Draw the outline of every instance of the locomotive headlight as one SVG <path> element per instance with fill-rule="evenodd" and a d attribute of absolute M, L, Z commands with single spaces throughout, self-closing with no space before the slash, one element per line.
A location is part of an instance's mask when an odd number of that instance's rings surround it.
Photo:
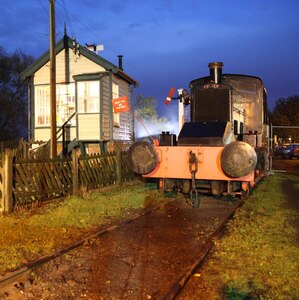
<path fill-rule="evenodd" d="M 239 141 L 235 141 L 225 146 L 221 154 L 221 166 L 224 172 L 230 177 L 236 178 L 245 176 L 250 174 L 254 170 L 257 163 L 257 156 L 255 151 L 253 147 L 252 147 L 247 143 Z"/>

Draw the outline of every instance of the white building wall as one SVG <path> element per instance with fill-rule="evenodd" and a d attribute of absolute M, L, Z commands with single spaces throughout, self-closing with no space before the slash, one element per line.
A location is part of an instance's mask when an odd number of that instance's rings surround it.
<path fill-rule="evenodd" d="M 109 76 L 105 76 L 101 80 L 103 94 L 101 99 L 102 103 L 100 107 L 102 108 L 101 117 L 97 114 L 79 114 L 77 117 L 77 122 L 78 130 L 76 127 L 72 127 L 70 133 L 70 140 L 76 139 L 79 140 L 99 140 L 101 136 L 103 140 L 110 140 L 110 116 L 110 110 L 112 106 L 110 91 L 110 83 Z M 69 49 L 69 81 L 74 82 L 73 77 L 74 75 L 95 73 L 108 71 L 105 68 L 93 62 L 82 55 L 75 54 L 73 50 Z M 117 140 L 131 140 L 133 131 L 132 124 L 132 117 L 130 113 L 121 113 L 120 118 L 120 127 L 113 127 L 113 138 Z M 66 77 L 65 78 L 66 71 L 65 66 L 66 52 L 64 50 L 56 55 L 56 84 L 65 83 Z M 49 84 L 50 80 L 50 63 L 48 62 L 35 73 L 34 80 L 34 85 Z M 113 75 L 113 81 L 119 84 L 119 96 L 126 96 L 130 97 L 130 84 L 117 76 Z M 48 141 L 50 138 L 50 128 L 41 128 L 35 127 L 34 132 L 34 139 L 39 140 Z M 102 124 L 100 124 L 100 120 L 102 120 Z M 77 130 L 78 132 L 78 136 L 76 136 Z M 100 136 L 100 130 L 102 131 Z"/>
<path fill-rule="evenodd" d="M 100 134 L 100 123 L 99 114 L 78 114 L 78 140 L 82 141 L 91 140 L 99 140 Z"/>
<path fill-rule="evenodd" d="M 91 61 L 82 55 L 78 56 L 70 49 L 69 52 L 69 66 L 70 70 L 69 74 L 70 74 L 69 78 L 70 82 L 74 82 L 72 77 L 79 74 L 88 73 L 101 72 L 106 70 L 97 64 Z M 56 83 L 65 83 L 65 50 L 64 50 L 57 54 L 56 59 Z M 47 63 L 35 73 L 34 80 L 34 85 L 41 84 L 49 84 L 50 80 L 50 62 Z"/>
<path fill-rule="evenodd" d="M 35 128 L 35 133 L 34 140 L 38 141 L 42 141 L 46 142 L 46 141 L 50 140 L 51 133 L 49 127 L 37 127 L 39 128 Z M 70 141 L 74 140 L 76 137 L 76 127 L 70 127 L 68 132 L 67 134 L 69 138 Z M 62 141 L 62 137 L 61 136 L 58 140 L 59 142 Z"/>

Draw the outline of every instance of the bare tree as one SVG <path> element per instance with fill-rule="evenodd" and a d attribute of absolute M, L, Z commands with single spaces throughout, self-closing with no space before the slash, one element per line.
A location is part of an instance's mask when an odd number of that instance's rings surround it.
<path fill-rule="evenodd" d="M 29 66 L 33 61 L 33 57 L 25 54 L 20 50 L 10 54 L 6 53 L 4 48 L 0 47 L 0 141 L 6 140 L 15 139 L 27 136 L 27 85 L 21 81 L 19 74 Z"/>
<path fill-rule="evenodd" d="M 273 125 L 290 126 L 299 126 L 299 95 L 293 95 L 295 96 L 290 96 L 286 98 L 281 98 L 277 100 L 271 116 Z M 277 130 L 273 133 L 278 135 L 284 142 L 291 138 L 293 142 L 299 142 L 299 129 L 275 129 Z"/>

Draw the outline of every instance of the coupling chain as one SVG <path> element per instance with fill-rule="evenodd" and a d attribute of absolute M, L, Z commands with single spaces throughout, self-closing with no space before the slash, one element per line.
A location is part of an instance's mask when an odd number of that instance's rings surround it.
<path fill-rule="evenodd" d="M 195 175 L 198 170 L 198 160 L 195 154 L 191 150 L 189 153 L 189 169 L 191 173 L 191 183 L 190 198 L 192 207 L 197 208 L 199 207 L 199 203 L 198 192 L 196 188 Z"/>

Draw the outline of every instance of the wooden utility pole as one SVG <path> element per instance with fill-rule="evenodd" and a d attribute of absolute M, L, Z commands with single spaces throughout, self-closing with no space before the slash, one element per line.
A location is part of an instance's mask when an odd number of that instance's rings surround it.
<path fill-rule="evenodd" d="M 55 49 L 56 45 L 55 40 L 56 39 L 55 35 L 55 0 L 50 0 L 50 109 L 51 113 L 50 117 L 51 133 L 50 154 L 52 159 L 57 158 L 57 146 L 56 125 L 56 64 Z"/>

